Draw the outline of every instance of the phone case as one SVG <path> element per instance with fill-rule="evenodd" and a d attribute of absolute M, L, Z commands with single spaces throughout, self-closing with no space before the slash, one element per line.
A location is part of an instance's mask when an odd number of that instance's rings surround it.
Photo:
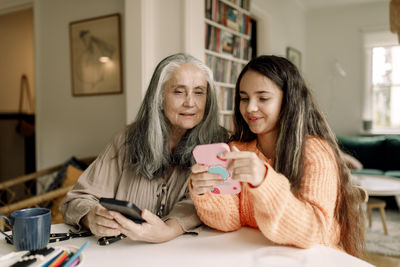
<path fill-rule="evenodd" d="M 130 202 L 119 200 L 112 198 L 100 198 L 100 204 L 109 210 L 117 211 L 124 215 L 126 217 L 132 220 L 137 223 L 141 223 L 145 221 L 143 219 L 141 216 L 142 211 L 134 204 Z"/>
<path fill-rule="evenodd" d="M 210 166 L 209 173 L 215 173 L 219 174 L 223 177 L 224 181 L 223 183 L 216 186 L 209 193 L 219 195 L 225 194 L 238 194 L 241 190 L 241 186 L 239 181 L 234 181 L 231 177 L 231 173 L 226 169 L 230 164 L 232 160 L 228 159 L 222 159 L 218 156 L 225 152 L 229 152 L 230 150 L 229 146 L 224 143 L 213 143 L 215 144 L 198 145 L 194 148 L 193 153 L 195 159 L 197 163 L 206 165 Z"/>

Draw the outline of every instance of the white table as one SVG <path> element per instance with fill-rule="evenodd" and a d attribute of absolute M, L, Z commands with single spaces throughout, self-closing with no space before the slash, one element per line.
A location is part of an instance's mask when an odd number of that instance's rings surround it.
<path fill-rule="evenodd" d="M 184 235 L 165 243 L 153 244 L 133 241 L 125 239 L 106 246 L 100 246 L 96 244 L 98 237 L 93 236 L 82 238 L 77 238 L 61 242 L 57 245 L 80 247 L 86 240 L 90 241 L 89 246 L 83 251 L 82 266 L 161 266 L 208 267 L 239 266 L 243 267 L 254 266 L 350 266 L 373 266 L 368 263 L 338 250 L 321 245 L 317 245 L 309 249 L 300 249 L 274 245 L 263 236 L 261 232 L 255 229 L 244 227 L 237 231 L 229 233 L 222 233 L 205 228 L 198 236 Z M 13 246 L 6 244 L 3 237 L 0 242 L 0 257 L 15 250 Z M 64 224 L 52 225 L 52 233 L 59 232 L 66 232 L 70 228 Z M 256 264 L 257 260 L 261 261 L 267 265 Z M 55 242 L 49 245 L 54 246 Z"/>
<path fill-rule="evenodd" d="M 369 196 L 395 196 L 396 202 L 399 209 L 400 209 L 400 178 L 386 176 L 374 175 L 352 174 L 355 183 L 359 185 L 364 188 L 368 192 Z"/>

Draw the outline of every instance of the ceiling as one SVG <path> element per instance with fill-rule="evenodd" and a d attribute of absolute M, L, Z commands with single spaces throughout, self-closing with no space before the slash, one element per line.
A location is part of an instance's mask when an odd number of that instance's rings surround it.
<path fill-rule="evenodd" d="M 308 10 L 311 9 L 323 8 L 330 7 L 348 5 L 352 5 L 369 3 L 380 2 L 385 2 L 389 3 L 391 1 L 389 0 L 297 0 L 304 8 Z"/>

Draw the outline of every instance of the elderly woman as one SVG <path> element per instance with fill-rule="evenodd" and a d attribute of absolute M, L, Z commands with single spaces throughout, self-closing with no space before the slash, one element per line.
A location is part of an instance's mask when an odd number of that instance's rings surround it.
<path fill-rule="evenodd" d="M 68 224 L 89 229 L 94 234 L 100 236 L 111 236 L 123 234 L 131 239 L 157 243 L 170 240 L 186 232 L 193 231 L 201 222 L 197 216 L 187 188 L 190 169 L 193 163 L 192 150 L 198 144 L 227 141 L 227 131 L 218 125 L 218 109 L 212 73 L 206 65 L 192 56 L 184 54 L 176 54 L 166 58 L 159 63 L 155 70 L 144 99 L 135 121 L 116 137 L 80 177 L 77 183 L 62 205 L 63 220 Z M 114 198 L 132 202 L 142 209 L 142 217 L 146 222 L 137 224 L 117 212 L 106 209 L 99 204 L 100 197 Z"/>

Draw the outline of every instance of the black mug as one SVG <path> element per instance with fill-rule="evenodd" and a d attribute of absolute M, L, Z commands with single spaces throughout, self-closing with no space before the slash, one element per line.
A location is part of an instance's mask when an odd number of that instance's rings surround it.
<path fill-rule="evenodd" d="M 12 237 L 3 232 L 7 239 L 13 243 L 17 250 L 21 251 L 24 250 L 35 250 L 42 249 L 46 247 L 49 241 L 50 236 L 51 220 L 51 210 L 44 208 L 29 208 L 27 209 L 23 209 L 12 212 L 9 216 L 4 215 L 0 215 L 0 217 L 5 218 L 8 223 L 12 228 Z"/>

